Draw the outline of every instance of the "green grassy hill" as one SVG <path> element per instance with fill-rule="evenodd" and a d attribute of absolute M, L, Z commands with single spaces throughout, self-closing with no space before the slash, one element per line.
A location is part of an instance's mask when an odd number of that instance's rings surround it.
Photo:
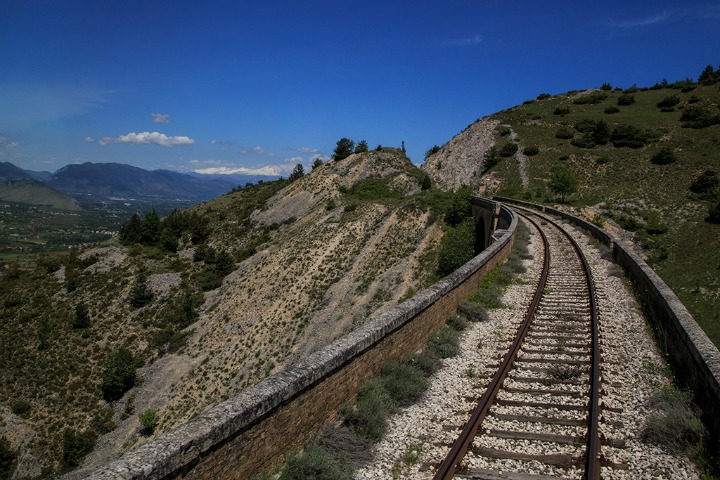
<path fill-rule="evenodd" d="M 629 238 L 641 247 L 650 264 L 678 295 L 716 345 L 720 345 L 720 224 L 708 222 L 709 211 L 719 208 L 720 143 L 720 83 L 705 85 L 685 81 L 670 85 L 663 83 L 650 88 L 614 89 L 607 84 L 600 89 L 571 92 L 553 96 L 542 94 L 533 100 L 488 117 L 499 122 L 494 132 L 495 148 L 485 154 L 485 166 L 497 163 L 486 172 L 500 179 L 493 193 L 545 203 L 557 203 L 560 197 L 551 187 L 553 174 L 562 169 L 577 181 L 577 191 L 565 198 L 569 206 L 609 228 L 620 228 L 633 233 Z M 523 184 L 520 160 L 513 152 L 513 143 L 524 157 L 527 184 Z"/>

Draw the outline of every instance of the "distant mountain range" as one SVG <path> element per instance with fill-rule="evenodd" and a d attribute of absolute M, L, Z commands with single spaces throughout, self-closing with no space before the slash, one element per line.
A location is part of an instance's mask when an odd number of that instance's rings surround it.
<path fill-rule="evenodd" d="M 278 177 L 271 177 L 236 175 L 231 176 L 186 174 L 165 170 L 148 171 L 140 168 L 124 164 L 112 163 L 88 163 L 67 165 L 53 173 L 47 172 L 36 172 L 24 170 L 10 163 L 0 163 L 0 182 L 4 183 L 16 180 L 31 179 L 42 182 L 60 192 L 74 196 L 82 196 L 89 195 L 106 198 L 111 197 L 156 199 L 173 199 L 195 201 L 199 202 L 217 197 L 230 191 L 235 187 L 264 180 L 273 180 Z"/>

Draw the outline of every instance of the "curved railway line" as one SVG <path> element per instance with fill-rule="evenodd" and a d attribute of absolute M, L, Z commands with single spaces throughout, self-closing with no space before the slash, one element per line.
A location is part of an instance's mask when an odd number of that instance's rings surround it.
<path fill-rule="evenodd" d="M 592 276 L 588 262 L 578 244 L 559 224 L 534 212 L 517 209 L 540 233 L 544 246 L 542 273 L 530 305 L 512 343 L 487 388 L 435 476 L 436 480 L 454 478 L 501 479 L 557 478 L 507 471 L 502 467 L 492 469 L 476 467 L 477 459 L 509 459 L 525 462 L 537 462 L 558 467 L 569 473 L 570 478 L 600 479 L 600 438 L 598 434 L 600 382 L 600 352 L 598 311 Z"/>

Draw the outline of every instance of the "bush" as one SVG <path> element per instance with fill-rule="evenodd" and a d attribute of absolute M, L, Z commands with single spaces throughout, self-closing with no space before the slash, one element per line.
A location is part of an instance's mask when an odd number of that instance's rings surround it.
<path fill-rule="evenodd" d="M 87 306 L 82 302 L 77 304 L 75 309 L 75 313 L 72 324 L 72 328 L 76 329 L 80 329 L 87 328 L 91 326 L 91 320 Z"/>
<path fill-rule="evenodd" d="M 552 169 L 552 175 L 550 181 L 550 187 L 552 191 L 558 195 L 561 203 L 564 203 L 567 197 L 577 191 L 578 182 L 574 175 L 567 169 L 562 167 L 556 167 Z"/>
<path fill-rule="evenodd" d="M 704 436 L 704 426 L 693 408 L 690 393 L 678 389 L 671 386 L 660 389 L 653 394 L 649 405 L 657 411 L 650 415 L 640 435 L 642 441 L 662 446 L 675 453 L 687 452 L 697 447 Z"/>
<path fill-rule="evenodd" d="M 482 305 L 478 303 L 470 301 L 466 301 L 461 303 L 458 307 L 458 312 L 470 321 L 473 322 L 484 322 L 490 319 L 486 308 Z"/>
<path fill-rule="evenodd" d="M 516 143 L 512 142 L 508 142 L 503 145 L 498 152 L 501 157 L 509 157 L 514 155 L 518 150 L 518 146 Z"/>
<path fill-rule="evenodd" d="M 473 218 L 468 218 L 456 227 L 448 229 L 443 238 L 439 249 L 438 258 L 438 274 L 443 277 L 451 273 L 474 257 L 475 233 L 475 226 Z"/>
<path fill-rule="evenodd" d="M 486 172 L 498 164 L 501 159 L 499 152 L 498 146 L 493 145 L 491 148 L 486 151 L 483 157 L 483 172 Z"/>
<path fill-rule="evenodd" d="M 405 363 L 409 364 L 423 372 L 424 375 L 428 377 L 437 371 L 441 365 L 439 357 L 432 351 L 428 349 L 424 349 L 420 352 L 409 355 L 404 361 Z"/>
<path fill-rule="evenodd" d="M 643 147 L 648 139 L 648 134 L 636 126 L 628 124 L 622 124 L 615 127 L 610 135 L 610 139 L 616 148 L 627 147 L 637 149 Z"/>
<path fill-rule="evenodd" d="M 678 105 L 681 101 L 678 95 L 674 95 L 663 98 L 664 99 L 657 103 L 657 107 L 663 109 L 667 109 L 672 108 Z"/>
<path fill-rule="evenodd" d="M 545 100 L 553 97 L 549 94 L 545 93 L 541 93 L 535 98 L 539 101 Z"/>
<path fill-rule="evenodd" d="M 458 314 L 452 314 L 448 319 L 447 324 L 452 328 L 457 331 L 462 331 L 466 329 L 468 325 L 468 319 L 464 315 Z"/>
<path fill-rule="evenodd" d="M 431 334 L 426 347 L 440 358 L 449 358 L 459 354 L 459 333 L 450 327 L 446 325 Z"/>
<path fill-rule="evenodd" d="M 384 387 L 396 405 L 401 406 L 406 406 L 411 404 L 418 400 L 427 387 L 427 380 L 422 371 L 410 364 L 391 362 L 383 365 L 381 378 Z"/>
<path fill-rule="evenodd" d="M 635 103 L 635 99 L 634 95 L 620 95 L 622 96 L 618 97 L 617 104 L 619 106 L 627 106 L 631 105 Z"/>
<path fill-rule="evenodd" d="M 66 429 L 63 433 L 62 449 L 63 451 L 63 461 L 66 466 L 75 467 L 79 465 L 81 461 L 87 454 L 91 452 L 95 444 L 96 436 L 93 431 L 87 430 L 79 434 L 71 429 Z"/>
<path fill-rule="evenodd" d="M 144 306 L 151 302 L 153 298 L 153 294 L 147 284 L 147 274 L 142 273 L 137 276 L 135 283 L 130 291 L 129 298 L 130 305 L 136 308 L 139 308 Z"/>
<path fill-rule="evenodd" d="M 533 156 L 538 154 L 539 152 L 539 147 L 536 145 L 530 145 L 532 146 L 525 147 L 523 153 L 527 156 Z"/>
<path fill-rule="evenodd" d="M 607 114 L 612 114 L 620 112 L 620 109 L 616 106 L 609 106 L 605 108 L 604 113 Z"/>
<path fill-rule="evenodd" d="M 682 125 L 685 128 L 699 129 L 718 124 L 720 124 L 720 115 L 713 115 L 709 109 L 700 105 L 689 105 L 683 112 L 681 117 Z"/>
<path fill-rule="evenodd" d="M 557 107 L 553 112 L 554 115 L 566 115 L 570 113 L 570 108 L 568 107 Z"/>
<path fill-rule="evenodd" d="M 10 479 L 15 469 L 16 463 L 17 453 L 11 449 L 10 443 L 4 437 L 0 437 L 0 478 L 6 479 Z"/>
<path fill-rule="evenodd" d="M 718 187 L 720 183 L 717 172 L 710 170 L 706 170 L 691 183 L 690 188 L 692 192 L 705 197 L 712 198 L 717 192 Z"/>
<path fill-rule="evenodd" d="M 385 389 L 381 378 L 373 378 L 363 383 L 360 388 L 355 406 L 343 406 L 340 413 L 343 417 L 343 422 L 352 429 L 360 437 L 368 440 L 377 441 L 384 435 L 387 423 L 387 416 L 397 408 L 389 393 Z"/>
<path fill-rule="evenodd" d="M 131 352 L 125 348 L 120 348 L 109 355 L 106 360 L 104 370 L 101 376 L 101 387 L 104 397 L 109 401 L 119 400 L 124 394 L 134 386 L 136 373 L 139 363 L 133 356 Z"/>
<path fill-rule="evenodd" d="M 438 152 L 440 151 L 440 147 L 438 145 L 434 145 L 433 147 L 429 149 L 425 152 L 424 157 L 425 161 L 426 161 L 432 156 Z"/>
<path fill-rule="evenodd" d="M 145 434 L 153 434 L 154 430 L 158 423 L 158 418 L 157 411 L 151 408 L 146 410 L 142 412 L 138 415 L 140 423 Z"/>
<path fill-rule="evenodd" d="M 665 165 L 673 163 L 678 160 L 677 156 L 672 149 L 668 147 L 664 147 L 659 151 L 654 154 L 651 158 L 651 163 L 659 165 Z"/>
<path fill-rule="evenodd" d="M 453 192 L 443 218 L 446 224 L 452 227 L 456 227 L 468 219 L 472 217 L 472 202 L 473 192 L 472 187 L 464 186 L 454 192 Z"/>
<path fill-rule="evenodd" d="M 557 130 L 555 134 L 556 138 L 563 139 L 571 139 L 573 138 L 575 134 L 574 130 L 567 126 L 562 126 L 557 129 Z"/>
<path fill-rule="evenodd" d="M 709 208 L 708 215 L 705 219 L 707 222 L 715 224 L 720 224 L 720 201 L 718 204 L 713 207 Z"/>
<path fill-rule="evenodd" d="M 352 469 L 347 463 L 346 459 L 342 456 L 338 457 L 331 454 L 321 447 L 312 445 L 308 447 L 302 452 L 292 455 L 288 458 L 279 476 L 279 480 L 306 480 L 310 479 L 323 480 L 353 480 L 353 474 Z"/>

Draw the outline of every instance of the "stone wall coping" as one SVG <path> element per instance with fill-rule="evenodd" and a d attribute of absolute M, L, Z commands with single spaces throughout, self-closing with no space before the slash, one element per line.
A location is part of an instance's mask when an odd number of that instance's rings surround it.
<path fill-rule="evenodd" d="M 361 353 L 381 341 L 386 335 L 402 326 L 455 288 L 480 269 L 512 239 L 518 222 L 517 216 L 504 206 L 502 214 L 509 225 L 489 247 L 449 275 L 363 326 L 294 364 L 274 374 L 232 398 L 210 407 L 202 413 L 184 424 L 125 454 L 118 459 L 90 473 L 89 478 L 100 480 L 134 479 L 155 480 L 163 479 L 191 466 L 202 454 L 229 439 L 246 427 L 260 420 L 267 414 L 311 387 L 315 383 L 337 370 Z"/>

